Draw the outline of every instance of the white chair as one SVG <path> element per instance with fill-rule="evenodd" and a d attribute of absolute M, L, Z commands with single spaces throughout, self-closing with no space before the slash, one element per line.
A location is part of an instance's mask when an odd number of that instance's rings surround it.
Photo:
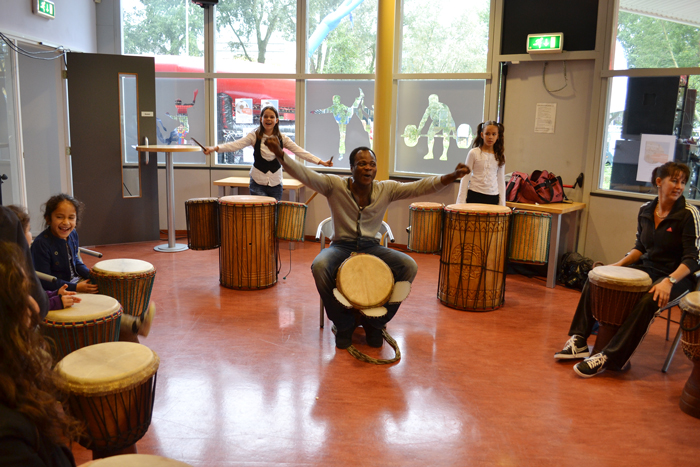
<path fill-rule="evenodd" d="M 320 240 L 320 250 L 322 251 L 326 246 L 326 238 L 331 236 L 333 232 L 332 227 L 331 218 L 329 217 L 322 221 L 317 228 L 316 236 L 316 240 Z M 386 248 L 389 242 L 394 243 L 395 239 L 390 227 L 386 222 L 383 221 L 377 236 L 381 236 L 381 242 Z M 322 299 L 320 301 L 320 327 L 324 328 L 324 307 Z"/>

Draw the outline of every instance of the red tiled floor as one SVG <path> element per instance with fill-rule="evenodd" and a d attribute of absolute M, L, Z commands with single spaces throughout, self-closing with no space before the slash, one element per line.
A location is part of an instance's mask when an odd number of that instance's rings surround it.
<path fill-rule="evenodd" d="M 608 372 L 587 381 L 576 376 L 570 363 L 555 362 L 551 356 L 562 347 L 579 293 L 562 287 L 546 289 L 543 280 L 514 275 L 507 277 L 506 303 L 501 309 L 486 313 L 469 313 L 447 308 L 436 299 L 439 256 L 412 253 L 420 268 L 411 293 L 388 329 L 401 348 L 403 360 L 391 366 L 376 366 L 355 360 L 345 351 L 336 350 L 330 327 L 318 328 L 319 301 L 309 268 L 320 246 L 314 242 L 299 244 L 292 254 L 292 273 L 283 281 L 290 264 L 285 242 L 281 243 L 282 270 L 278 284 L 262 291 L 235 291 L 218 286 L 218 250 L 159 253 L 152 250 L 156 243 L 96 247 L 106 258 L 136 258 L 151 262 L 158 269 L 152 296 L 159 308 L 150 336 L 140 342 L 154 349 L 161 358 L 152 423 L 146 436 L 137 445 L 140 453 L 155 454 L 206 467 L 282 465 L 395 466 L 480 466 L 643 465 L 647 466 L 696 465 L 700 456 L 700 421 L 680 412 L 678 401 L 692 364 L 679 351 L 667 375 L 659 371 L 671 343 L 664 340 L 665 321 L 657 321 L 632 360 L 632 368 L 625 373 Z M 388 344 L 379 351 L 366 347 L 362 330 L 355 332 L 354 343 L 370 355 L 392 356 Z M 78 464 L 90 460 L 91 453 L 76 445 L 74 451 Z M 89 266 L 99 260 L 86 258 Z"/>

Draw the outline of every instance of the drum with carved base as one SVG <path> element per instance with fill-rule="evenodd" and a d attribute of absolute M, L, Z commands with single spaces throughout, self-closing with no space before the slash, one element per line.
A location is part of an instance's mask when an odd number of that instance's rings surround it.
<path fill-rule="evenodd" d="M 507 250 L 507 238 L 512 209 L 502 206 L 479 204 L 454 204 L 446 207 L 444 220 L 438 291 L 438 299 L 447 306 L 458 309 L 472 311 L 486 311 L 496 309 L 503 305 L 505 290 L 505 265 Z"/>

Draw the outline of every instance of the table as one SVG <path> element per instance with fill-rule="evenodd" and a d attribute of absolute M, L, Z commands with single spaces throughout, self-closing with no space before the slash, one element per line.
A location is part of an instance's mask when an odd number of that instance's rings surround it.
<path fill-rule="evenodd" d="M 154 250 L 161 252 L 174 252 L 183 251 L 188 249 L 187 245 L 175 243 L 174 210 L 174 171 L 172 155 L 173 152 L 194 152 L 201 151 L 201 148 L 197 146 L 181 145 L 140 145 L 135 148 L 141 152 L 164 152 L 166 160 L 166 192 L 167 206 L 168 244 L 156 246 Z"/>
<path fill-rule="evenodd" d="M 238 195 L 238 187 L 249 187 L 250 181 L 250 177 L 229 177 L 223 179 L 217 180 L 213 182 L 214 185 L 219 186 L 219 197 L 226 196 L 226 187 L 232 187 L 232 195 Z M 304 186 L 300 181 L 292 178 L 285 178 L 283 181 L 283 189 L 290 191 L 290 201 L 296 202 Z"/>
<path fill-rule="evenodd" d="M 507 202 L 506 206 L 520 210 L 549 213 L 553 216 L 553 220 L 550 233 L 549 254 L 547 270 L 546 286 L 549 288 L 554 288 L 556 284 L 556 277 L 558 266 L 558 254 L 560 242 L 561 226 L 561 217 L 565 214 L 575 213 L 582 210 L 586 207 L 585 203 L 575 202 L 567 203 L 534 204 L 511 202 Z"/>

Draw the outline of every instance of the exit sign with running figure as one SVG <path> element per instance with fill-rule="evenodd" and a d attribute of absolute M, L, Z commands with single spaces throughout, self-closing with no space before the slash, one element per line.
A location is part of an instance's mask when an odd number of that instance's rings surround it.
<path fill-rule="evenodd" d="M 545 34 L 530 34 L 527 38 L 527 53 L 560 53 L 563 49 L 563 33 L 549 33 Z"/>
<path fill-rule="evenodd" d="M 55 19 L 55 6 L 54 2 L 47 0 L 33 0 L 33 12 L 37 15 L 47 18 L 51 19 Z"/>

